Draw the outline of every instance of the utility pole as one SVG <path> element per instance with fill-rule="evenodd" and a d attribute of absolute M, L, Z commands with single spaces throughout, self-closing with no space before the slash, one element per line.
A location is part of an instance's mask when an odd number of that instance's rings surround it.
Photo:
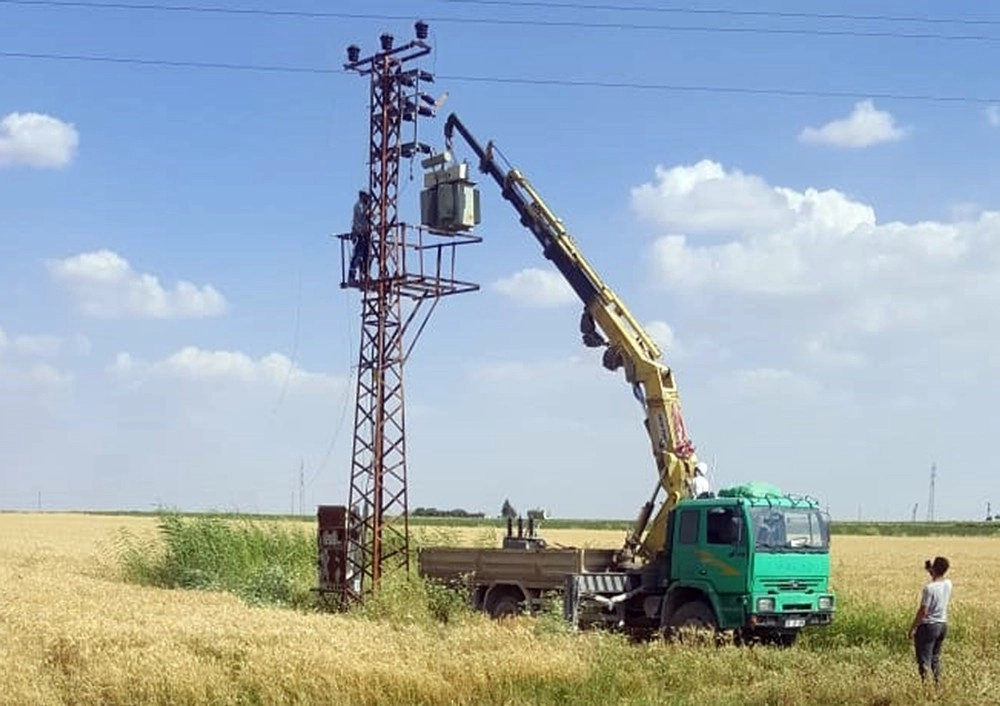
<path fill-rule="evenodd" d="M 936 463 L 932 463 L 930 473 L 929 498 L 927 512 L 927 522 L 934 522 L 935 485 L 936 479 Z"/>
<path fill-rule="evenodd" d="M 304 460 L 300 460 L 300 463 L 298 477 L 298 489 L 299 507 L 298 514 L 303 516 L 304 512 Z"/>
<path fill-rule="evenodd" d="M 349 278 L 346 264 L 351 258 L 351 233 L 341 234 L 342 287 L 361 291 L 361 331 L 358 359 L 353 445 L 348 506 L 319 506 L 320 592 L 327 598 L 333 596 L 339 609 L 361 601 L 378 587 L 384 572 L 399 569 L 409 572 L 409 546 L 403 366 L 440 297 L 479 290 L 477 285 L 455 279 L 455 247 L 482 240 L 469 234 L 438 233 L 401 221 L 398 202 L 400 162 L 419 154 L 434 155 L 433 147 L 417 140 L 417 120 L 433 117 L 444 98 L 435 99 L 421 91 L 424 85 L 435 82 L 432 74 L 411 64 L 430 53 L 427 22 L 415 22 L 415 39 L 394 48 L 393 34 L 383 33 L 379 38 L 381 50 L 363 58 L 357 45 L 348 46 L 345 68 L 369 79 L 369 106 L 368 251 L 356 279 Z M 413 123 L 413 140 L 403 142 L 403 123 Z M 404 346 L 404 335 L 413 323 L 417 328 L 412 340 Z"/>
<path fill-rule="evenodd" d="M 918 507 L 919 503 L 915 503 L 912 509 L 911 522 L 915 522 L 917 518 Z"/>

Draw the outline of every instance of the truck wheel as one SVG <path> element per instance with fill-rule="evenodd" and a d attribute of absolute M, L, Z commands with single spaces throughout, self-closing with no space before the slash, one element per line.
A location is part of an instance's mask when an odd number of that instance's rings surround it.
<path fill-rule="evenodd" d="M 492 597 L 491 598 L 487 611 L 491 617 L 497 619 L 514 616 L 520 613 L 520 598 L 512 592 L 505 591 Z"/>
<path fill-rule="evenodd" d="M 681 606 L 670 616 L 664 636 L 684 642 L 705 642 L 707 638 L 716 639 L 717 623 L 713 610 L 707 604 L 700 600 L 696 600 L 685 603 Z"/>

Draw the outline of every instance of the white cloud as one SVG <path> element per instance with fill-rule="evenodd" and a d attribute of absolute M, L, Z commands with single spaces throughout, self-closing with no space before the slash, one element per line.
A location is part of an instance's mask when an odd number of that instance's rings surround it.
<path fill-rule="evenodd" d="M 0 167 L 22 165 L 39 168 L 57 169 L 67 166 L 74 158 L 79 142 L 79 136 L 74 126 L 51 116 L 35 113 L 10 113 L 0 120 Z"/>
<path fill-rule="evenodd" d="M 28 368 L 28 375 L 33 382 L 46 387 L 56 387 L 66 385 L 72 382 L 75 376 L 71 372 L 61 370 L 52 365 L 44 363 L 36 363 Z"/>
<path fill-rule="evenodd" d="M 0 328 L 0 351 L 7 349 L 9 353 L 24 358 L 54 358 L 58 357 L 67 351 L 79 355 L 85 355 L 90 352 L 92 343 L 85 336 L 78 334 L 70 338 L 49 334 L 26 334 L 8 335 Z"/>
<path fill-rule="evenodd" d="M 811 307 L 812 324 L 872 334 L 896 330 L 926 331 L 931 326 L 982 329 L 978 317 L 996 320 L 1000 302 L 1000 213 L 983 211 L 976 220 L 959 222 L 878 223 L 873 208 L 834 190 L 818 191 L 769 186 L 759 178 L 725 170 L 714 162 L 709 170 L 702 164 L 657 171 L 658 184 L 647 184 L 632 192 L 636 209 L 657 216 L 667 226 L 726 222 L 734 209 L 745 208 L 749 215 L 747 227 L 734 227 L 729 241 L 698 245 L 683 234 L 670 233 L 657 239 L 652 246 L 652 267 L 663 290 L 776 295 Z M 688 183 L 684 193 L 666 187 L 668 174 L 680 174 Z M 752 178 L 758 202 L 747 202 L 745 186 Z M 649 196 L 660 193 L 668 207 L 660 208 Z M 710 184 L 712 199 L 702 198 L 701 183 Z M 754 213 L 767 213 L 768 218 L 755 218 Z"/>
<path fill-rule="evenodd" d="M 0 360 L 0 397 L 11 397 L 7 401 L 16 400 L 18 394 L 24 394 L 31 395 L 37 392 L 54 391 L 64 388 L 73 382 L 76 376 L 70 371 L 61 369 L 49 363 Z"/>
<path fill-rule="evenodd" d="M 795 252 L 777 249 L 748 249 L 743 243 L 735 242 L 709 248 L 691 247 L 684 235 L 670 235 L 658 239 L 653 247 L 654 263 L 662 274 L 664 287 L 687 287 L 710 286 L 723 283 L 738 282 L 746 291 L 762 293 L 778 293 L 796 291 L 799 287 L 808 288 L 813 286 L 812 282 L 802 277 L 804 267 Z"/>
<path fill-rule="evenodd" d="M 771 229 L 785 225 L 789 217 L 786 199 L 776 193 L 759 177 L 744 174 L 737 170 L 727 173 L 720 164 L 706 159 L 692 165 L 667 169 L 658 165 L 655 170 L 656 183 L 646 183 L 631 190 L 632 207 L 641 218 L 665 227 L 697 232 L 726 231 L 736 228 Z"/>
<path fill-rule="evenodd" d="M 151 377 L 199 382 L 228 381 L 251 384 L 260 384 L 280 388 L 285 386 L 321 388 L 340 388 L 345 383 L 343 379 L 332 375 L 307 371 L 297 366 L 285 355 L 273 352 L 256 359 L 240 351 L 207 350 L 188 345 L 164 359 L 152 363 L 134 359 L 130 353 L 120 352 L 109 366 L 109 371 L 123 378 L 134 380 Z"/>
<path fill-rule="evenodd" d="M 0 329 L 0 370 L 0 395 L 13 391 L 28 391 L 40 389 L 61 387 L 72 382 L 74 378 L 73 372 L 62 370 L 50 363 L 40 361 L 41 358 L 54 358 L 58 356 L 63 344 L 63 338 L 47 334 L 28 335 L 24 334 L 10 335 Z"/>
<path fill-rule="evenodd" d="M 303 511 L 318 503 L 335 501 L 338 474 L 346 465 L 352 442 L 348 403 L 354 398 L 346 377 L 302 368 L 277 352 L 257 357 L 242 352 L 206 350 L 188 346 L 160 359 L 120 353 L 104 371 L 87 366 L 70 372 L 47 361 L 0 356 L 0 486 L 4 488 L 3 506 L 33 506 L 40 490 L 46 508 L 148 508 L 155 504 L 192 508 L 288 512 L 289 491 L 298 491 L 300 461 L 305 463 L 306 493 Z M 67 353 L 73 350 L 72 337 L 63 339 Z"/>
<path fill-rule="evenodd" d="M 498 383 L 503 386 L 513 383 L 527 383 L 534 384 L 557 378 L 564 380 L 571 375 L 582 374 L 587 375 L 592 369 L 596 371 L 598 363 L 587 361 L 580 356 L 575 355 L 566 358 L 529 361 L 517 360 L 490 361 L 477 364 L 471 367 L 472 379 L 493 383 Z"/>
<path fill-rule="evenodd" d="M 135 271 L 126 259 L 109 250 L 98 250 L 47 263 L 51 275 L 72 293 L 81 309 L 86 315 L 103 318 L 200 318 L 222 315 L 228 308 L 223 296 L 210 284 L 200 286 L 181 280 L 171 288 L 165 288 L 156 276 Z"/>
<path fill-rule="evenodd" d="M 911 132 L 910 128 L 898 126 L 894 118 L 889 112 L 876 109 L 872 101 L 866 100 L 856 103 L 849 117 L 833 120 L 818 128 L 807 127 L 802 130 L 799 136 L 801 142 L 809 144 L 819 144 L 845 148 L 863 148 L 882 143 L 902 140 Z"/>
<path fill-rule="evenodd" d="M 985 110 L 985 116 L 989 125 L 996 127 L 1000 127 L 1000 105 L 990 105 Z"/>
<path fill-rule="evenodd" d="M 790 370 L 766 367 L 749 369 L 738 369 L 720 376 L 713 381 L 718 390 L 724 394 L 735 394 L 751 398 L 759 398 L 767 396 L 778 395 L 794 398 L 808 398 L 818 396 L 824 390 L 819 382 L 809 377 Z"/>
<path fill-rule="evenodd" d="M 622 369 L 612 372 L 603 367 L 601 360 L 605 348 L 584 349 L 579 353 L 559 358 L 544 358 L 532 360 L 500 360 L 479 362 L 471 367 L 472 380 L 498 385 L 508 393 L 521 384 L 538 389 L 545 389 L 572 381 L 574 385 L 597 383 L 610 378 L 624 380 Z M 682 357 L 684 353 L 671 326 L 664 321 L 654 320 L 644 324 L 645 330 L 661 348 L 665 362 L 670 365 L 672 361 Z"/>
<path fill-rule="evenodd" d="M 631 189 L 631 206 L 639 217 L 666 229 L 696 233 L 727 232 L 769 232 L 790 227 L 804 219 L 821 224 L 841 224 L 848 222 L 858 225 L 875 221 L 875 215 L 870 207 L 853 202 L 840 192 L 810 188 L 800 193 L 791 189 L 772 187 L 759 176 L 747 174 L 737 169 L 727 170 L 718 162 L 702 160 L 694 164 L 669 168 L 655 167 L 655 181 Z"/>
<path fill-rule="evenodd" d="M 41 357 L 54 357 L 58 355 L 62 347 L 63 341 L 61 337 L 48 334 L 38 334 L 36 335 L 17 335 L 11 342 L 11 348 L 19 353 L 30 356 Z"/>
<path fill-rule="evenodd" d="M 676 359 L 683 355 L 683 348 L 678 344 L 675 332 L 671 326 L 664 321 L 658 320 L 654 320 L 646 323 L 645 328 L 647 332 L 660 347 L 666 359 Z"/>
<path fill-rule="evenodd" d="M 576 295 L 560 274 L 554 271 L 534 268 L 526 268 L 493 283 L 493 289 L 524 305 L 535 307 L 554 307 L 568 304 L 577 300 Z"/>

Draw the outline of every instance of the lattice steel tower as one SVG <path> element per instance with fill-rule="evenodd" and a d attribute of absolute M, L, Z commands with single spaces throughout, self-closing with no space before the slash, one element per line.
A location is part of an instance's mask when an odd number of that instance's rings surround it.
<path fill-rule="evenodd" d="M 349 46 L 346 68 L 370 79 L 369 199 L 370 242 L 361 241 L 361 248 L 368 246 L 367 259 L 356 280 L 344 276 L 352 245 L 351 234 L 341 234 L 342 287 L 361 291 L 361 332 L 358 362 L 353 448 L 342 573 L 330 579 L 329 592 L 336 594 L 342 607 L 361 601 L 378 586 L 384 572 L 397 568 L 409 571 L 409 546 L 403 367 L 439 298 L 447 295 L 478 290 L 478 285 L 455 279 L 455 247 L 482 240 L 468 233 L 435 231 L 401 222 L 398 203 L 400 160 L 434 154 L 431 146 L 417 141 L 417 122 L 434 116 L 441 103 L 422 91 L 422 86 L 435 80 L 431 73 L 410 65 L 430 53 L 427 23 L 415 22 L 416 39 L 393 49 L 392 34 L 381 34 L 380 51 L 362 59 L 359 46 Z M 404 126 L 413 130 L 413 139 L 404 143 Z M 404 334 L 415 324 L 413 337 L 404 346 Z"/>

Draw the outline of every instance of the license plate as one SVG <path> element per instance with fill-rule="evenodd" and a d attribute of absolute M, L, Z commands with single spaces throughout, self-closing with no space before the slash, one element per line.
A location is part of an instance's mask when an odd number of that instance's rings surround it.
<path fill-rule="evenodd" d="M 803 618 L 786 618 L 783 625 L 787 628 L 797 628 L 804 627 L 807 621 Z"/>

